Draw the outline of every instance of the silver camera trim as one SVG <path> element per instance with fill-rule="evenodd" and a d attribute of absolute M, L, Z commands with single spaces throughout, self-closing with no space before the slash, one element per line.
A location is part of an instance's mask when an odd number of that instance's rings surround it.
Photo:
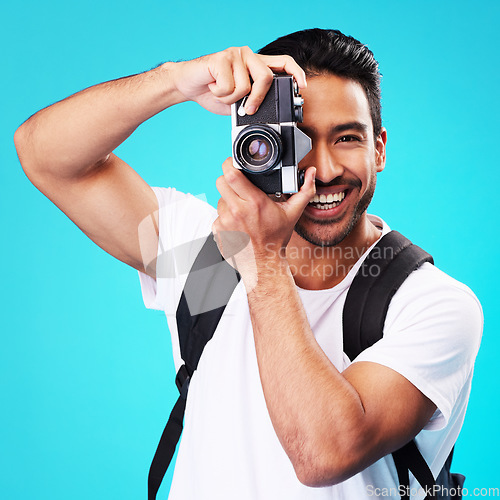
<path fill-rule="evenodd" d="M 282 193 L 287 194 L 295 193 L 299 191 L 298 178 L 299 169 L 298 164 L 312 149 L 312 141 L 307 135 L 298 128 L 296 122 L 281 122 L 280 124 L 266 123 L 261 124 L 274 130 L 281 136 L 282 127 L 292 127 L 295 146 L 295 160 L 294 165 L 283 166 L 281 159 L 275 166 L 262 172 L 270 172 L 279 169 L 281 172 L 281 177 Z M 241 170 L 249 171 L 245 166 L 240 164 L 234 154 L 235 141 L 242 131 L 247 128 L 259 124 L 243 125 L 237 125 L 237 116 L 241 117 L 246 115 L 244 107 L 246 100 L 246 96 L 237 108 L 237 103 L 231 104 L 231 122 L 232 126 L 231 141 L 231 148 L 234 166 Z M 296 107 L 302 107 L 304 101 L 299 95 L 293 95 L 293 99 Z M 298 93 L 298 85 L 294 79 L 294 94 Z"/>

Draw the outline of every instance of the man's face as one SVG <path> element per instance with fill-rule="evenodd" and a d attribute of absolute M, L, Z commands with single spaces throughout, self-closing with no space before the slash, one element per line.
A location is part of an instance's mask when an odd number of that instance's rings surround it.
<path fill-rule="evenodd" d="M 360 84 L 350 80 L 327 74 L 309 78 L 307 88 L 301 91 L 304 101 L 303 111 L 304 119 L 299 126 L 312 140 L 312 149 L 298 166 L 303 169 L 312 166 L 316 167 L 316 197 L 305 209 L 295 228 L 296 232 L 307 241 L 313 244 L 323 246 L 333 246 L 339 244 L 352 230 L 365 212 L 372 198 L 376 182 L 376 173 L 381 171 L 385 165 L 385 151 L 386 133 L 384 129 L 376 141 L 373 136 L 373 127 L 367 98 Z"/>

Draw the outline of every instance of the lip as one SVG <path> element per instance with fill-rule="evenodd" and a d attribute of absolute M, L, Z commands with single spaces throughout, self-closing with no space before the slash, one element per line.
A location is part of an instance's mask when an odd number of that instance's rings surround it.
<path fill-rule="evenodd" d="M 345 197 L 338 206 L 328 209 L 318 209 L 309 203 L 304 210 L 305 214 L 314 219 L 332 219 L 336 218 L 344 212 L 353 190 L 352 187 L 342 186 L 336 186 L 334 187 L 318 187 L 316 193 L 317 195 L 325 194 L 325 195 L 338 193 L 346 191 Z"/>
<path fill-rule="evenodd" d="M 327 195 L 330 194 L 335 194 L 340 193 L 344 191 L 348 191 L 347 195 L 352 190 L 352 186 L 344 185 L 340 185 L 338 186 L 330 186 L 332 187 L 325 186 L 327 187 L 317 186 L 316 189 L 316 194 L 320 195 L 323 194 Z"/>

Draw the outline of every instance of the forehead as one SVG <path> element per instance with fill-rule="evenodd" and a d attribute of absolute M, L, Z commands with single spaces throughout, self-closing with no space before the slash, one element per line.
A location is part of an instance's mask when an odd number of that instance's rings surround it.
<path fill-rule="evenodd" d="M 368 130 L 373 131 L 373 127 L 367 97 L 361 85 L 355 81 L 329 74 L 307 78 L 307 88 L 301 90 L 301 94 L 304 99 L 303 112 L 303 126 L 309 128 L 320 130 L 325 127 L 329 128 L 339 124 L 353 122 L 360 122 L 368 125 Z"/>

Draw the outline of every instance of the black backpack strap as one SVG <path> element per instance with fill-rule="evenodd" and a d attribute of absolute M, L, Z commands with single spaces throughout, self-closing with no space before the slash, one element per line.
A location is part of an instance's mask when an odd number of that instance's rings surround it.
<path fill-rule="evenodd" d="M 349 289 L 343 311 L 343 333 L 344 351 L 352 361 L 362 352 L 382 338 L 385 319 L 390 302 L 396 292 L 409 275 L 425 262 L 433 263 L 433 257 L 396 231 L 391 231 L 382 237 L 369 254 L 358 271 Z M 409 493 L 409 472 L 411 472 L 422 487 L 431 492 L 435 481 L 415 442 L 411 441 L 393 454 L 400 485 L 405 493 Z M 401 499 L 409 500 L 409 495 L 405 494 Z M 429 500 L 436 497 L 427 496 Z"/>
<path fill-rule="evenodd" d="M 170 463 L 183 430 L 183 420 L 185 409 L 186 399 L 180 395 L 172 410 L 168 421 L 162 434 L 150 467 L 148 478 L 148 500 L 155 500 L 158 491 Z"/>
<path fill-rule="evenodd" d="M 352 360 L 369 347 L 382 338 L 385 318 L 391 299 L 397 290 L 409 275 L 413 271 L 425 262 L 433 262 L 433 257 L 396 231 L 391 231 L 382 237 L 369 254 L 358 271 L 349 289 L 343 311 L 343 331 L 344 351 L 348 356 Z"/>
<path fill-rule="evenodd" d="M 434 490 L 435 480 L 430 469 L 425 461 L 414 440 L 412 440 L 401 448 L 392 453 L 399 479 L 401 496 L 401 500 L 410 500 L 410 489 L 409 472 L 411 472 L 423 489 L 429 493 L 425 498 L 427 500 L 436 500 L 436 493 Z"/>
<path fill-rule="evenodd" d="M 183 421 L 189 384 L 206 344 L 213 336 L 225 308 L 240 278 L 239 274 L 223 259 L 211 234 L 206 239 L 196 258 L 189 274 L 177 309 L 176 316 L 181 356 L 184 361 L 176 376 L 176 382 L 180 395 L 171 413 L 160 440 L 151 465 L 148 478 L 148 500 L 155 500 L 159 488 L 173 456 L 183 429 Z"/>
<path fill-rule="evenodd" d="M 212 235 L 209 235 L 194 262 L 185 284 L 176 313 L 176 318 L 179 338 L 181 357 L 192 372 L 196 369 L 205 345 L 212 337 L 228 302 L 234 290 L 240 279 L 239 273 L 224 260 Z"/>

